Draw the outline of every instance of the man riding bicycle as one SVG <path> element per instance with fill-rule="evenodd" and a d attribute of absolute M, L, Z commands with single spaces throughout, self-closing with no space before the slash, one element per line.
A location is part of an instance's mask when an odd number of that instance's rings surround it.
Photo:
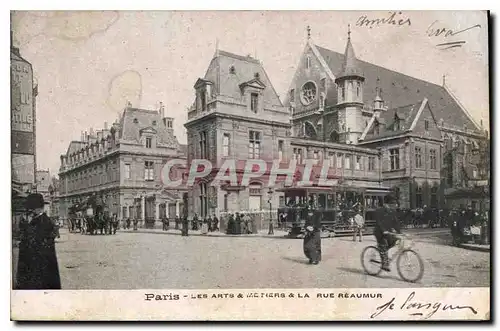
<path fill-rule="evenodd" d="M 399 222 L 397 210 L 397 202 L 393 196 L 386 196 L 386 202 L 381 208 L 377 210 L 376 218 L 376 222 L 374 230 L 374 235 L 375 235 L 382 260 L 382 269 L 386 271 L 390 271 L 389 265 L 388 250 L 395 246 L 398 240 L 394 233 L 401 234 L 400 224 Z"/>

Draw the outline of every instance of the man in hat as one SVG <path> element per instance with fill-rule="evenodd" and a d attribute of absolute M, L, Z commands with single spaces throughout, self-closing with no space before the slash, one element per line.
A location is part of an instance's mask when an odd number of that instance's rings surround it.
<path fill-rule="evenodd" d="M 386 197 L 386 203 L 376 211 L 376 222 L 374 232 L 380 252 L 382 261 L 382 269 L 390 272 L 388 256 L 388 250 L 396 245 L 397 241 L 393 233 L 401 234 L 400 224 L 396 210 L 397 206 L 397 200 L 392 196 L 390 195 Z"/>
<path fill-rule="evenodd" d="M 27 220 L 21 224 L 21 239 L 19 249 L 18 268 L 16 278 L 15 289 L 61 289 L 61 285 L 57 258 L 55 248 L 55 225 L 44 212 L 44 207 L 45 203 L 42 195 L 38 193 L 28 195 L 26 202 L 26 208 L 28 216 Z"/>
<path fill-rule="evenodd" d="M 306 205 L 305 210 L 306 217 L 305 228 L 305 234 L 303 242 L 303 250 L 305 255 L 309 260 L 309 264 L 317 265 L 321 260 L 321 232 L 322 228 L 320 216 L 314 213 L 315 208 L 314 203 L 311 199 L 308 205 Z"/>

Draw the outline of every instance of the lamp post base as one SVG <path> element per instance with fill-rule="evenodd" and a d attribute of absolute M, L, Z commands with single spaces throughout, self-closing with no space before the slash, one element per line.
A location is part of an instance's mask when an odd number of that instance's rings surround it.
<path fill-rule="evenodd" d="M 268 235 L 274 235 L 274 230 L 272 222 L 269 223 L 269 228 Z"/>

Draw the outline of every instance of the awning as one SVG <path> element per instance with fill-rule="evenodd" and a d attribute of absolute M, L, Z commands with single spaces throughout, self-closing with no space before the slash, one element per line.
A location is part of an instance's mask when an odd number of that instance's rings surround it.
<path fill-rule="evenodd" d="M 393 191 L 389 188 L 379 188 L 377 189 L 366 189 L 365 194 L 369 195 L 373 195 L 384 196 L 389 194 Z"/>

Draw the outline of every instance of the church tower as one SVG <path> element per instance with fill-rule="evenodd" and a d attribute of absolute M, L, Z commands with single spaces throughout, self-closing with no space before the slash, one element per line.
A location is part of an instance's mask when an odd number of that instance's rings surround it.
<path fill-rule="evenodd" d="M 341 70 L 335 80 L 338 91 L 337 105 L 338 113 L 338 125 L 340 141 L 351 144 L 356 144 L 363 131 L 363 117 L 362 112 L 363 104 L 363 87 L 365 79 L 355 55 L 350 36 L 350 25 L 348 31 L 348 38 L 344 56 L 344 62 Z"/>

